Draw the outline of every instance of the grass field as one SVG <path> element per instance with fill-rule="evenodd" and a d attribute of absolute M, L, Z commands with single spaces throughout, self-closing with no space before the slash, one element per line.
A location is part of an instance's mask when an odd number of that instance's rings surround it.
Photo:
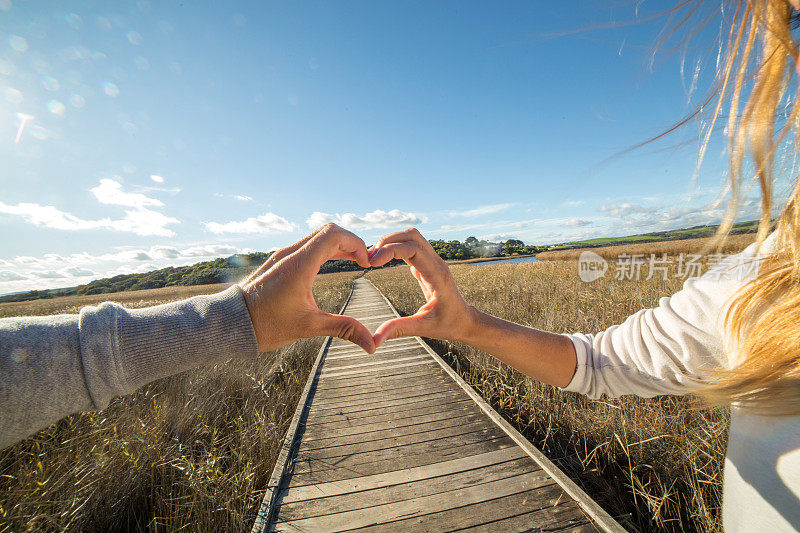
<path fill-rule="evenodd" d="M 646 260 L 652 254 L 659 256 L 666 254 L 672 258 L 680 254 L 715 252 L 717 251 L 708 249 L 712 246 L 712 238 L 706 237 L 671 241 L 644 243 L 636 243 L 620 245 L 547 251 L 539 253 L 536 257 L 541 260 L 564 260 L 577 259 L 584 250 L 589 250 L 607 259 L 612 259 L 624 254 L 632 255 L 637 254 L 644 255 Z M 718 253 L 728 254 L 738 252 L 756 240 L 756 234 L 733 235 L 729 236 L 721 247 Z"/>
<path fill-rule="evenodd" d="M 116 531 L 125 530 L 248 531 L 253 522 L 284 435 L 322 339 L 304 340 L 251 361 L 233 360 L 217 366 L 201 368 L 152 383 L 131 396 L 114 400 L 105 411 L 73 415 L 0 453 L 0 531 Z M 143 307 L 195 295 L 217 292 L 228 285 L 207 285 L 54 299 L 0 305 L 0 316 L 75 313 L 82 306 L 112 300 L 129 307 Z M 348 295 L 355 272 L 319 276 L 313 292 L 322 310 L 337 312 Z"/>
<path fill-rule="evenodd" d="M 721 531 L 721 482 L 729 416 L 726 409 L 703 409 L 692 398 L 664 397 L 649 400 L 631 397 L 595 401 L 539 384 L 469 346 L 446 342 L 432 343 L 479 393 L 616 517 L 630 516 L 628 525 L 643 531 Z M 450 267 L 466 300 L 485 312 L 532 327 L 557 332 L 597 332 L 619 322 L 640 309 L 657 305 L 659 299 L 680 290 L 683 280 L 671 273 L 666 282 L 660 275 L 647 279 L 617 281 L 611 276 L 585 284 L 578 277 L 577 261 L 567 260 L 509 265 L 455 265 Z M 406 266 L 369 272 L 368 276 L 404 315 L 413 313 L 425 300 Z M 705 240 L 685 241 L 672 252 L 695 253 L 706 244 Z M 637 244 L 606 250 L 608 254 L 651 252 Z M 731 253 L 744 246 L 746 239 L 728 248 Z"/>

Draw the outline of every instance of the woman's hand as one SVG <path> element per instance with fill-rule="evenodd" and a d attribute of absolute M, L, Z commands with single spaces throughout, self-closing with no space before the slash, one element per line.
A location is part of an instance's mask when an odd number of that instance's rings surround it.
<path fill-rule="evenodd" d="M 379 267 L 394 259 L 401 259 L 411 266 L 411 272 L 419 283 L 427 302 L 414 315 L 390 320 L 379 326 L 375 333 L 374 338 L 376 347 L 390 339 L 406 336 L 422 336 L 432 338 L 462 341 L 466 340 L 472 324 L 475 310 L 464 301 L 460 294 L 447 264 L 435 251 L 428 241 L 415 228 L 383 236 L 370 250 L 370 264 L 374 267 Z"/>
<path fill-rule="evenodd" d="M 294 244 L 277 251 L 255 272 L 241 284 L 249 314 L 255 330 L 259 350 L 263 352 L 277 349 L 304 337 L 333 336 L 355 343 L 369 353 L 376 351 L 372 335 L 360 322 L 351 317 L 326 313 L 319 309 L 314 299 L 312 291 L 313 283 L 321 265 L 326 261 L 338 259 L 351 260 L 368 269 L 370 265 L 365 244 L 359 237 L 333 224 L 328 224 Z"/>

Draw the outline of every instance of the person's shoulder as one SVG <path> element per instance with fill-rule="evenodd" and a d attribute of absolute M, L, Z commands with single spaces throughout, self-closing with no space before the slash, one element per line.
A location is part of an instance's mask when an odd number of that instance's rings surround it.
<path fill-rule="evenodd" d="M 757 276 L 759 267 L 764 258 L 770 255 L 776 249 L 777 233 L 773 232 L 761 242 L 756 240 L 739 253 L 726 255 L 722 254 L 721 258 L 703 277 L 709 280 L 744 282 L 752 280 Z"/>

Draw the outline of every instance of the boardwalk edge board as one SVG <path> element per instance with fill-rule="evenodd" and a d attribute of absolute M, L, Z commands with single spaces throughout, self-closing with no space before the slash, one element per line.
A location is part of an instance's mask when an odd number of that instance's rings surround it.
<path fill-rule="evenodd" d="M 584 512 L 594 521 L 597 526 L 610 533 L 625 533 L 625 529 L 556 465 L 499 414 L 451 367 L 425 342 L 419 337 L 414 337 L 450 376 L 461 387 L 496 424 L 558 483 L 566 493 L 576 501 Z M 397 318 L 401 316 L 385 295 L 369 280 L 369 279 L 363 278 L 379 292 L 393 312 Z"/>
<path fill-rule="evenodd" d="M 328 337 L 322 344 L 312 368 L 290 425 L 285 435 L 283 444 L 270 477 L 264 497 L 252 529 L 250 533 L 263 533 L 267 531 L 275 509 L 275 505 L 284 473 L 292 455 L 293 449 L 299 442 L 296 438 L 299 427 L 304 414 L 308 408 L 308 398 L 314 384 L 318 380 L 324 355 L 334 338 Z M 350 292 L 338 314 L 343 314 L 355 291 L 355 282 L 353 282 Z"/>

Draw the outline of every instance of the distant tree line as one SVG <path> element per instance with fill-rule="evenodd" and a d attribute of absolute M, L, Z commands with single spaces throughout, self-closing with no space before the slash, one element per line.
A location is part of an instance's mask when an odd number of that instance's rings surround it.
<path fill-rule="evenodd" d="M 479 258 L 502 257 L 517 255 L 532 255 L 544 250 L 544 247 L 525 245 L 521 240 L 511 239 L 504 242 L 492 242 L 484 240 L 478 240 L 475 236 L 470 236 L 463 242 L 456 240 L 447 241 L 441 240 L 434 240 L 430 242 L 436 252 L 445 260 L 462 260 Z"/>
<path fill-rule="evenodd" d="M 144 273 L 121 274 L 108 278 L 98 279 L 86 284 L 75 287 L 47 290 L 36 290 L 4 296 L 0 296 L 0 302 L 24 301 L 61 296 L 78 295 L 89 295 L 177 286 L 197 285 L 238 282 L 267 260 L 272 253 L 255 252 L 247 254 L 238 254 L 228 257 L 198 263 L 190 266 L 168 267 Z M 463 242 L 438 240 L 430 241 L 437 253 L 446 260 L 457 260 L 487 257 L 499 257 L 520 254 L 535 254 L 543 249 L 539 247 L 527 246 L 521 241 L 513 239 L 499 243 L 480 240 L 474 237 L 469 237 Z M 361 267 L 352 261 L 334 260 L 323 264 L 318 272 L 327 273 L 361 270 Z M 393 260 L 387 266 L 392 266 L 403 262 L 398 260 Z"/>

